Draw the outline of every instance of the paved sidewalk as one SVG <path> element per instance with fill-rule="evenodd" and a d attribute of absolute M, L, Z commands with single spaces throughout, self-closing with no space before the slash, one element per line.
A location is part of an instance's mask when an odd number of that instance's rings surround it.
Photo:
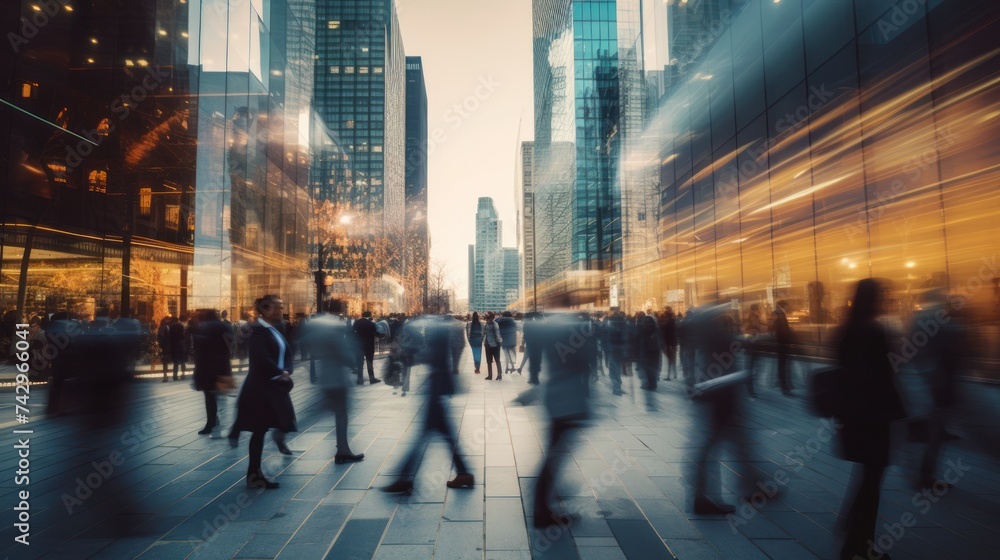
<path fill-rule="evenodd" d="M 452 398 L 450 413 L 460 429 L 460 443 L 471 462 L 477 483 L 474 489 L 446 489 L 451 460 L 442 441 L 428 443 L 413 496 L 386 495 L 377 489 L 389 483 L 406 449 L 418 434 L 424 374 L 414 371 L 414 391 L 403 398 L 384 385 L 360 387 L 354 394 L 351 416 L 352 450 L 366 453 L 366 461 L 351 465 L 334 465 L 334 424 L 301 366 L 292 396 L 298 412 L 300 432 L 288 435 L 295 457 L 281 456 L 269 441 L 265 447 L 265 472 L 282 484 L 279 490 L 257 492 L 245 488 L 247 434 L 237 449 L 195 433 L 204 423 L 203 400 L 186 382 L 139 381 L 131 414 L 113 428 L 87 428 L 70 418 L 35 419 L 27 426 L 0 423 L 0 506 L 5 510 L 0 539 L 9 558 L 133 558 L 364 559 L 479 558 L 505 560 L 522 558 L 595 559 L 831 559 L 837 556 L 835 521 L 851 466 L 835 457 L 802 399 L 788 399 L 759 383 L 760 399 L 745 402 L 745 421 L 753 442 L 752 470 L 765 482 L 787 473 L 789 480 L 777 497 L 759 498 L 732 519 L 691 514 L 692 460 L 700 440 L 697 417 L 676 381 L 662 382 L 656 394 L 639 390 L 636 377 L 625 377 L 625 396 L 612 397 L 605 377 L 597 382 L 592 426 L 580 432 L 564 461 L 559 491 L 564 508 L 581 516 L 568 530 L 531 530 L 531 493 L 542 452 L 546 422 L 542 407 L 510 404 L 529 385 L 516 374 L 496 383 L 463 372 L 466 391 Z M 880 527 L 895 559 L 994 559 L 1000 555 L 995 533 L 1000 526 L 1000 464 L 968 438 L 946 448 L 942 458 L 970 469 L 936 503 L 921 497 L 908 483 L 922 447 L 900 443 L 885 485 Z M 14 543 L 14 523 L 16 454 L 14 428 L 30 427 L 30 547 Z M 737 504 L 740 467 L 723 455 L 723 498 Z M 0 392 L 0 419 L 14 418 L 14 393 Z M 43 409 L 44 390 L 31 393 L 32 412 Z M 224 399 L 223 424 L 231 422 L 235 399 Z M 464 371 L 471 372 L 471 357 L 466 353 Z"/>

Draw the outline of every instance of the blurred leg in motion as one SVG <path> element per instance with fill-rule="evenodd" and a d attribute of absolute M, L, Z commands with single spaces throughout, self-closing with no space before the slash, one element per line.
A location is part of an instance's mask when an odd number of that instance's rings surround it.
<path fill-rule="evenodd" d="M 543 463 L 536 482 L 535 491 L 533 521 L 535 528 L 543 528 L 558 524 L 566 524 L 570 521 L 562 515 L 554 512 L 550 506 L 550 501 L 555 481 L 555 477 L 558 472 L 560 459 L 564 454 L 557 448 L 565 439 L 569 431 L 575 427 L 575 423 L 563 420 L 553 420 L 550 429 L 549 445 L 547 449 Z"/>
<path fill-rule="evenodd" d="M 480 373 L 481 360 L 482 356 L 482 345 L 477 346 L 472 346 L 472 352 L 474 361 L 475 373 Z"/>
<path fill-rule="evenodd" d="M 197 432 L 202 435 L 210 434 L 215 427 L 219 425 L 218 412 L 218 400 L 217 402 L 218 393 L 213 391 L 203 391 L 204 394 L 206 413 L 207 418 L 205 427 L 201 431 Z"/>

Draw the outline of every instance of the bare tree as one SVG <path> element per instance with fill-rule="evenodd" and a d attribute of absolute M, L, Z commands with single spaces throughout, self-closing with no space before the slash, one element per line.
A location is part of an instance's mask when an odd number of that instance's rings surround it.
<path fill-rule="evenodd" d="M 428 277 L 429 291 L 427 312 L 433 314 L 443 314 L 451 311 L 450 291 L 452 286 L 448 281 L 445 263 L 435 260 L 430 265 L 430 269 Z"/>

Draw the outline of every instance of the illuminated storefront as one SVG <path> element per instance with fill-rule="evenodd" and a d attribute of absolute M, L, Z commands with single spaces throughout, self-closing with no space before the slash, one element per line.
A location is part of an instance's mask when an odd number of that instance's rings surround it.
<path fill-rule="evenodd" d="M 829 340 L 830 330 L 842 320 L 857 280 L 868 277 L 886 277 L 893 285 L 889 321 L 904 326 L 928 290 L 941 287 L 961 300 L 964 317 L 983 326 L 997 322 L 1000 185 L 1000 87 L 1000 12 L 996 3 L 955 0 L 899 1 L 792 0 L 774 1 L 731 2 L 683 52 L 698 53 L 668 87 L 646 133 L 646 157 L 660 177 L 659 257 L 654 263 L 624 270 L 625 305 L 629 309 L 673 307 L 683 312 L 698 304 L 727 303 L 742 317 L 755 304 L 769 312 L 782 305 L 804 344 L 815 346 Z"/>
<path fill-rule="evenodd" d="M 309 197 L 310 137 L 314 13 L 303 2 L 200 0 L 172 3 L 138 0 L 131 2 L 18 2 L 0 12 L 3 28 L 27 31 L 15 47 L 0 54 L 0 66 L 17 93 L 0 108 L 0 137 L 6 155 L 0 168 L 3 183 L 0 306 L 8 310 L 22 307 L 26 314 L 67 311 L 88 317 L 105 308 L 113 315 L 126 311 L 147 322 L 201 308 L 219 308 L 238 318 L 251 310 L 254 299 L 268 292 L 282 295 L 290 313 L 307 312 L 315 298 L 310 271 Z M 37 28 L 16 24 L 22 17 Z"/>

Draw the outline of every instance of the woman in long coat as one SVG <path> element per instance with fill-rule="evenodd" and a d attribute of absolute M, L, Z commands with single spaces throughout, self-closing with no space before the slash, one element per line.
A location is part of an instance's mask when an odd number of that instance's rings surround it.
<path fill-rule="evenodd" d="M 293 384 L 289 375 L 293 368 L 291 345 L 278 330 L 282 320 L 283 302 L 276 296 L 264 296 L 256 301 L 256 309 L 259 316 L 252 329 L 248 342 L 249 354 L 249 366 L 248 373 L 240 392 L 237 405 L 237 417 L 230 439 L 242 431 L 251 432 L 247 486 L 271 489 L 280 485 L 266 480 L 261 470 L 263 443 L 267 431 L 272 428 L 285 432 L 297 432 L 295 413 L 289 394 Z"/>

